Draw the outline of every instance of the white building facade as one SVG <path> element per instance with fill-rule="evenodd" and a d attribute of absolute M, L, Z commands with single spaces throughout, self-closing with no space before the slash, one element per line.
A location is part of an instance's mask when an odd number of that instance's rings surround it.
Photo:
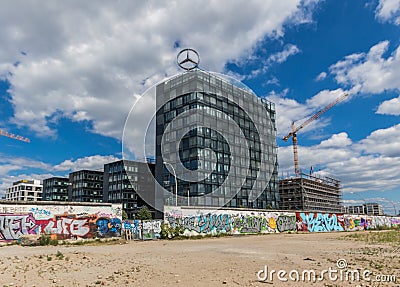
<path fill-rule="evenodd" d="M 14 182 L 12 187 L 6 189 L 5 200 L 14 201 L 38 201 L 42 200 L 42 193 L 43 187 L 40 180 L 19 180 L 21 181 Z"/>

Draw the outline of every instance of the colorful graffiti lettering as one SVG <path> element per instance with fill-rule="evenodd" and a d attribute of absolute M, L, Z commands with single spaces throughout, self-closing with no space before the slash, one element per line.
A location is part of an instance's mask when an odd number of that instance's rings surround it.
<path fill-rule="evenodd" d="M 132 230 L 134 232 L 138 232 L 136 231 L 141 230 L 141 221 L 139 220 L 135 220 L 131 221 L 124 221 L 123 224 L 123 229 L 126 230 Z"/>
<path fill-rule="evenodd" d="M 384 227 L 391 227 L 391 222 L 389 217 L 381 216 L 373 216 L 372 218 L 372 222 L 371 224 L 373 228 Z"/>
<path fill-rule="evenodd" d="M 123 221 L 123 232 L 126 238 L 130 239 L 139 240 L 145 240 L 152 239 L 161 238 L 161 226 L 163 222 L 162 220 L 147 220 L 143 221 L 139 220 L 135 220 L 131 221 Z"/>
<path fill-rule="evenodd" d="M 275 218 L 274 217 L 270 217 L 268 221 L 269 227 L 271 230 L 276 230 L 277 226 L 277 222 Z"/>
<path fill-rule="evenodd" d="M 62 235 L 82 237 L 86 236 L 90 232 L 90 228 L 88 225 L 88 219 L 77 219 L 66 217 L 60 217 L 58 218 L 54 218 L 47 220 L 36 220 L 36 224 L 40 226 L 43 233 L 49 235 Z"/>
<path fill-rule="evenodd" d="M 147 240 L 147 239 L 151 239 L 160 238 L 161 236 L 161 225 L 162 221 L 160 220 L 147 220 L 142 222 L 142 229 L 143 227 L 142 234 L 142 239 Z"/>
<path fill-rule="evenodd" d="M 201 213 L 198 215 L 183 215 L 182 212 L 174 210 L 174 213 L 165 213 L 165 222 L 174 228 L 178 226 L 185 230 L 184 235 L 190 236 L 198 234 L 216 234 L 220 233 L 243 234 L 266 233 L 276 232 L 295 231 L 296 229 L 296 220 L 295 213 L 265 212 L 252 212 L 246 211 L 238 213 L 234 211 L 227 211 L 219 213 Z"/>
<path fill-rule="evenodd" d="M 277 228 L 279 232 L 291 231 L 295 231 L 296 229 L 296 218 L 295 216 L 281 215 L 277 218 L 276 222 Z"/>
<path fill-rule="evenodd" d="M 151 221 L 143 221 L 143 231 L 153 231 L 157 233 L 160 233 L 161 231 L 161 221 L 153 220 L 149 220 Z"/>
<path fill-rule="evenodd" d="M 392 217 L 390 220 L 391 224 L 394 225 L 400 225 L 400 217 L 395 218 L 397 217 Z"/>
<path fill-rule="evenodd" d="M 233 221 L 233 228 L 240 232 L 241 233 L 259 233 L 267 230 L 269 226 L 276 227 L 276 222 L 274 218 L 270 218 L 268 221 L 268 219 L 264 217 L 254 216 L 238 216 L 240 217 L 236 217 Z"/>
<path fill-rule="evenodd" d="M 0 240 L 14 240 L 18 239 L 21 235 L 26 234 L 35 234 L 36 223 L 34 218 L 32 214 L 22 215 L 0 214 Z"/>
<path fill-rule="evenodd" d="M 29 212 L 36 215 L 41 215 L 50 216 L 51 214 L 52 213 L 48 210 L 35 207 L 33 207 L 29 209 Z"/>
<path fill-rule="evenodd" d="M 319 213 L 297 212 L 296 215 L 297 223 L 297 227 L 298 231 L 320 232 L 333 231 L 344 231 L 344 222 L 340 222 L 336 214 Z"/>
<path fill-rule="evenodd" d="M 195 232 L 200 234 L 201 233 L 207 234 L 209 233 L 230 232 L 231 228 L 231 220 L 229 214 L 213 214 L 209 213 L 207 214 L 201 214 L 197 216 L 192 216 L 180 218 L 175 217 L 171 216 L 167 216 L 166 220 L 170 226 L 174 227 L 179 226 L 186 230 Z"/>
<path fill-rule="evenodd" d="M 123 224 L 123 230 L 125 235 L 129 235 L 127 236 L 126 237 L 130 239 L 141 240 L 142 238 L 142 222 L 139 220 L 135 220 L 131 221 L 124 221 Z"/>
<path fill-rule="evenodd" d="M 210 233 L 214 232 L 214 231 L 218 233 L 222 231 L 229 232 L 231 229 L 230 219 L 230 215 L 228 214 L 213 214 L 209 213 L 205 215 L 200 215 L 199 218 L 198 224 L 201 233 Z"/>
<path fill-rule="evenodd" d="M 50 235 L 54 238 L 58 239 L 81 238 L 106 237 L 120 236 L 122 227 L 122 220 L 109 211 L 113 208 L 107 207 L 99 207 L 77 206 L 73 208 L 70 206 L 59 206 L 55 205 L 37 206 L 28 205 L 23 208 L 30 211 L 26 213 L 10 213 L 0 214 L 0 241 L 18 240 L 22 235 L 31 234 L 35 234 L 39 235 L 43 234 Z M 79 215 L 69 213 L 69 210 L 77 210 Z M 99 213 L 111 216 L 109 217 L 97 217 Z M 13 207 L 16 210 L 22 208 Z M 4 210 L 6 207 L 2 207 Z"/>
<path fill-rule="evenodd" d="M 171 207 L 165 210 L 165 223 L 173 227 L 181 227 L 184 231 L 183 235 L 188 236 L 211 233 L 213 234 L 223 232 L 233 234 L 242 234 L 296 231 L 313 232 L 344 231 L 345 230 L 352 231 L 400 225 L 400 217 L 378 216 L 348 214 L 344 214 L 313 212 L 282 212 L 278 211 L 272 212 L 252 211 L 222 210 L 218 212 L 209 212 L 205 209 L 196 211 L 196 215 L 192 215 L 193 209 L 189 209 L 177 207 Z"/>
<path fill-rule="evenodd" d="M 97 233 L 98 237 L 106 237 L 111 235 L 114 236 L 119 236 L 122 226 L 121 220 L 118 218 L 100 218 L 96 220 L 97 228 Z"/>

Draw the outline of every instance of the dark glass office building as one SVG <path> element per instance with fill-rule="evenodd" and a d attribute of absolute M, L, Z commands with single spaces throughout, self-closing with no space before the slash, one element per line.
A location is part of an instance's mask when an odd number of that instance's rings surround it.
<path fill-rule="evenodd" d="M 154 215 L 154 209 L 145 202 L 139 194 L 147 194 L 154 197 L 154 179 L 148 176 L 148 168 L 154 175 L 154 163 L 150 163 L 125 160 L 115 161 L 104 165 L 103 196 L 103 201 L 111 203 L 122 203 L 123 209 L 127 214 L 129 219 L 135 218 L 136 214 L 143 206 L 147 206 Z"/>
<path fill-rule="evenodd" d="M 200 70 L 192 70 L 161 83 L 156 88 L 156 159 L 155 176 L 159 184 L 171 193 L 164 197 L 165 205 L 175 205 L 177 200 L 179 205 L 219 207 L 268 208 L 279 208 L 279 198 L 277 174 L 277 152 L 274 104 L 258 97 L 244 85 L 222 76 Z M 175 178 L 177 179 L 178 201 L 175 196 Z"/>
<path fill-rule="evenodd" d="M 103 202 L 103 171 L 85 170 L 80 170 L 69 174 L 69 180 L 70 184 L 69 188 L 68 197 L 69 201 L 80 202 Z"/>
<path fill-rule="evenodd" d="M 68 201 L 68 194 L 69 180 L 68 178 L 60 177 L 51 177 L 53 178 L 48 178 L 43 180 L 43 187 L 42 200 L 47 201 Z"/>

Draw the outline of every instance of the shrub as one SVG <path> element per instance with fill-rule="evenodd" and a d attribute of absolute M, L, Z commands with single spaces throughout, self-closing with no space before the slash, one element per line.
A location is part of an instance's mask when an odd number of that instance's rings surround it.
<path fill-rule="evenodd" d="M 42 235 L 39 240 L 39 245 L 43 246 L 48 245 L 50 245 L 57 246 L 59 242 L 58 241 L 57 239 L 50 239 L 52 238 L 48 235 Z"/>
<path fill-rule="evenodd" d="M 59 251 L 57 251 L 56 257 L 60 260 L 62 260 L 64 257 L 63 253 L 62 253 Z"/>
<path fill-rule="evenodd" d="M 42 235 L 39 240 L 39 245 L 43 246 L 51 244 L 50 243 L 50 236 L 46 235 Z"/>
<path fill-rule="evenodd" d="M 171 239 L 182 235 L 184 231 L 183 227 L 177 225 L 174 227 L 172 227 L 168 224 L 161 224 L 161 238 L 167 239 Z"/>

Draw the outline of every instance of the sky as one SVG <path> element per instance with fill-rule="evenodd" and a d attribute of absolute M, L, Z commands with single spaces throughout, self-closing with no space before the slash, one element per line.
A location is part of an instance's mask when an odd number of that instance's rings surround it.
<path fill-rule="evenodd" d="M 249 87 L 259 96 L 276 103 L 277 118 L 279 175 L 293 174 L 293 154 L 291 141 L 285 142 L 280 138 L 290 132 L 291 121 L 299 124 L 344 93 L 351 95 L 327 112 L 319 119 L 298 132 L 300 169 L 307 174 L 312 166 L 318 174 L 331 176 L 341 180 L 345 205 L 365 202 L 380 202 L 388 214 L 400 209 L 400 0 L 376 0 L 372 1 L 350 0 L 284 0 L 240 0 L 228 2 L 207 0 L 179 1 L 49 1 L 40 5 L 35 1 L 17 1 L 2 1 L 0 15 L 0 128 L 30 138 L 30 144 L 0 136 L 0 197 L 15 180 L 30 178 L 41 179 L 53 176 L 63 176 L 78 169 L 101 169 L 103 164 L 122 158 L 122 138 L 125 120 L 137 98 L 159 81 L 182 72 L 176 64 L 176 55 L 182 48 L 193 48 L 199 52 L 201 69 L 232 75 Z"/>

